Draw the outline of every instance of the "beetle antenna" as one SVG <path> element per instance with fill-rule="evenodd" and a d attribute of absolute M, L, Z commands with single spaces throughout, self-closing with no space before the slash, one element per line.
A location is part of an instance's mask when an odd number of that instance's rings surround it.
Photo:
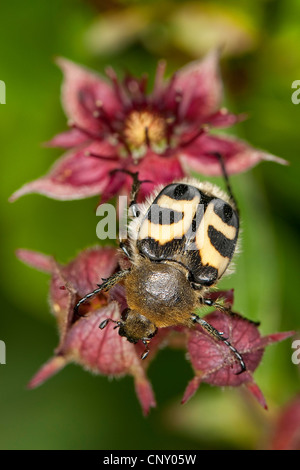
<path fill-rule="evenodd" d="M 226 168 L 224 159 L 222 155 L 218 152 L 212 152 L 212 154 L 216 156 L 218 158 L 221 168 L 222 172 L 225 182 L 227 190 L 227 191 L 229 194 L 230 198 L 234 205 L 238 213 L 239 211 L 236 199 L 233 194 L 228 174 Z"/>

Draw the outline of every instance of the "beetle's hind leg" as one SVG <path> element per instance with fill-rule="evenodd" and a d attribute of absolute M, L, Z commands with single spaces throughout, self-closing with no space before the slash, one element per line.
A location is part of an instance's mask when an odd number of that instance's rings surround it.
<path fill-rule="evenodd" d="M 242 373 L 246 370 L 246 366 L 242 356 L 235 347 L 234 348 L 228 340 L 228 339 L 224 337 L 222 332 L 220 332 L 210 324 L 203 319 L 194 314 L 193 314 L 191 318 L 194 323 L 198 323 L 199 324 L 212 336 L 217 339 L 221 341 L 228 346 L 240 363 L 241 369 L 236 375 L 238 375 Z"/>

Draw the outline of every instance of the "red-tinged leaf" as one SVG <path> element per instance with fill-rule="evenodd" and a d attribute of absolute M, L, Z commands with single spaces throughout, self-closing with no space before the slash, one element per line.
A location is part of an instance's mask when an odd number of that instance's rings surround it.
<path fill-rule="evenodd" d="M 219 153 L 223 157 L 226 168 L 228 174 L 231 174 L 243 172 L 259 163 L 261 161 L 273 161 L 285 165 L 289 163 L 285 160 L 265 152 L 254 148 L 244 141 L 228 136 L 216 136 L 204 134 L 181 151 L 181 159 L 186 168 L 211 176 L 218 176 L 222 175 L 222 170 L 218 159 L 214 153 Z"/>

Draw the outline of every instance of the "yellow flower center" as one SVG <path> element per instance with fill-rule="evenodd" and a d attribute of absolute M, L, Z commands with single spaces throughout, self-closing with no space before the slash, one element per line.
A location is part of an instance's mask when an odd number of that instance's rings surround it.
<path fill-rule="evenodd" d="M 145 144 L 159 144 L 166 136 L 166 124 L 165 119 L 158 115 L 149 111 L 132 111 L 126 119 L 124 127 L 124 135 L 126 140 L 130 147 L 137 148 Z"/>

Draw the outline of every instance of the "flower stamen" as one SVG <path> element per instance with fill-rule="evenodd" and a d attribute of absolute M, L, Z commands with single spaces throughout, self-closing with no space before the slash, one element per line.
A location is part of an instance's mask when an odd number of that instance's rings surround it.
<path fill-rule="evenodd" d="M 124 129 L 124 137 L 128 144 L 132 148 L 138 148 L 145 144 L 149 147 L 152 144 L 158 144 L 166 138 L 167 123 L 165 119 L 159 115 L 146 110 L 144 111 L 132 111 L 128 116 L 125 122 Z"/>

